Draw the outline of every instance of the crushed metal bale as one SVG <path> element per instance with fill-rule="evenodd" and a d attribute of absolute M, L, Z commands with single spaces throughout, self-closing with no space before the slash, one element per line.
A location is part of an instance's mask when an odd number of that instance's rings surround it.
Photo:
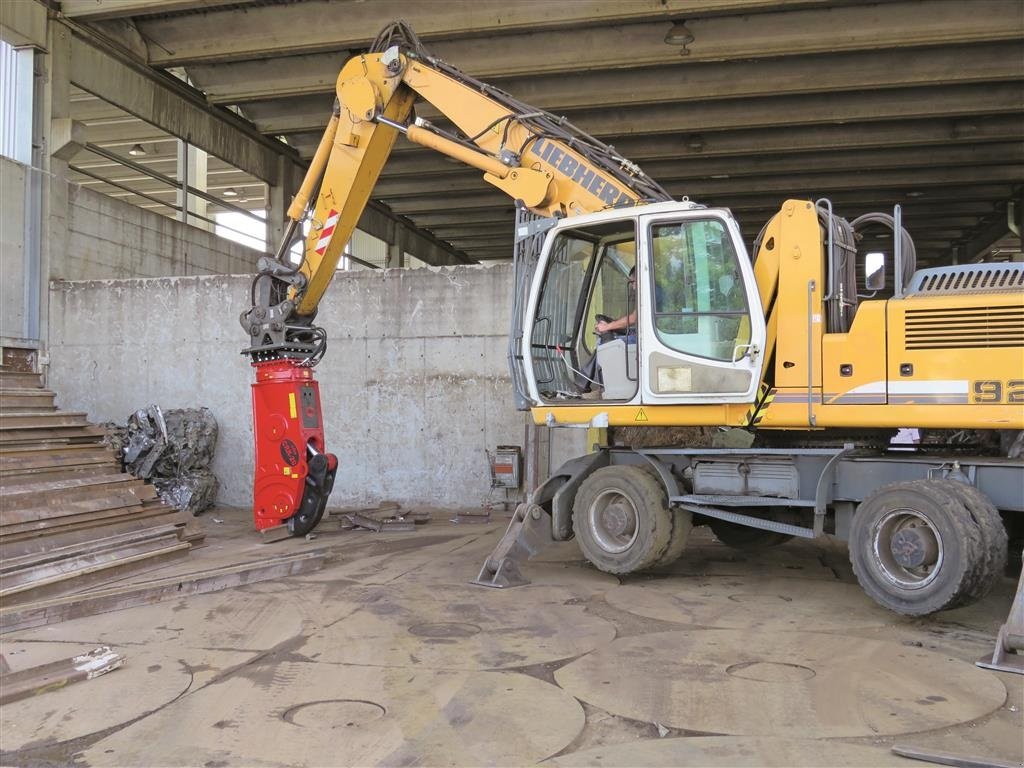
<path fill-rule="evenodd" d="M 198 514 L 214 504 L 219 488 L 219 481 L 210 468 L 215 454 L 218 434 L 218 423 L 208 408 L 162 410 L 156 404 L 139 410 L 130 416 L 123 437 L 122 456 L 126 470 L 136 477 L 152 481 L 162 499 L 176 508 Z"/>

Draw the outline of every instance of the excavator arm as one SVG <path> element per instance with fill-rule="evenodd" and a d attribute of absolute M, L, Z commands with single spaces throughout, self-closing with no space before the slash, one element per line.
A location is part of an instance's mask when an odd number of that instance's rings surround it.
<path fill-rule="evenodd" d="M 671 199 L 634 164 L 557 116 L 521 103 L 500 90 L 472 78 L 428 54 L 409 27 L 399 22 L 385 29 L 367 54 L 356 56 L 344 65 L 337 80 L 335 108 L 304 180 L 289 209 L 289 224 L 275 257 L 261 259 L 252 292 L 252 307 L 240 316 L 251 343 L 245 350 L 257 374 L 252 392 L 256 459 L 253 511 L 257 530 L 286 525 L 293 535 L 303 535 L 314 528 L 322 516 L 338 465 L 336 457 L 326 451 L 318 386 L 311 371 L 326 351 L 327 334 L 313 324 L 317 309 L 399 133 L 411 141 L 483 171 L 483 178 L 533 213 L 547 217 L 563 217 Z M 427 102 L 452 125 L 446 130 L 413 116 L 417 99 Z M 304 238 L 302 257 L 296 265 L 290 257 L 294 244 Z"/>

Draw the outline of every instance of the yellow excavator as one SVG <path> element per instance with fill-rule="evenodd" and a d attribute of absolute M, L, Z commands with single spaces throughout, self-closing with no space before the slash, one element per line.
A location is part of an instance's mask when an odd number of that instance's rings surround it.
<path fill-rule="evenodd" d="M 348 60 L 339 74 L 334 112 L 289 213 L 291 223 L 275 258 L 262 259 L 242 325 L 250 337 L 256 458 L 254 513 L 257 529 L 285 526 L 296 536 L 310 531 L 322 516 L 338 464 L 325 445 L 314 366 L 326 351 L 327 334 L 314 323 L 316 311 L 398 134 L 473 167 L 515 201 L 513 312 L 508 355 L 516 405 L 545 426 L 570 428 L 705 427 L 711 439 L 667 446 L 605 445 L 558 468 L 521 507 L 476 582 L 501 588 L 525 582 L 518 565 L 546 541 L 575 538 L 588 561 L 617 575 L 666 565 L 681 556 L 693 525 L 708 525 L 725 544 L 746 548 L 829 533 L 848 541 L 855 574 L 870 597 L 901 614 L 921 615 L 974 601 L 986 593 L 1006 566 L 1008 530 L 1019 532 L 1024 497 L 1024 264 L 977 264 L 919 270 L 899 209 L 846 222 L 826 200 L 786 200 L 753 244 L 751 259 L 731 211 L 673 199 L 635 164 L 558 116 L 531 107 L 431 56 L 408 27 L 398 22 L 383 31 L 368 53 Z M 890 247 L 865 252 L 859 241 L 866 232 L 892 232 Z M 414 117 L 417 98 L 444 115 L 444 127 Z M 297 240 L 305 241 L 297 263 L 289 256 Z"/>

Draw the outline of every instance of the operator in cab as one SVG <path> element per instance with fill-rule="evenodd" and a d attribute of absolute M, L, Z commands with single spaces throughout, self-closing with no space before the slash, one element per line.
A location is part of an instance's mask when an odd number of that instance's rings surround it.
<path fill-rule="evenodd" d="M 625 331 L 627 336 L 627 341 L 635 341 L 637 315 L 636 302 L 636 266 L 629 271 L 627 280 L 629 295 L 627 306 L 633 307 L 632 311 L 615 320 L 598 320 L 595 325 L 595 332 L 599 338 L 599 343 L 605 343 L 615 338 L 616 332 Z"/>

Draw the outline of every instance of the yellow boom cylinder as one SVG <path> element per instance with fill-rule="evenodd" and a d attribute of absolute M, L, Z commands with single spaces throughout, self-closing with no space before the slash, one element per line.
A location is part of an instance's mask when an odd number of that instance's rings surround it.
<path fill-rule="evenodd" d="M 469 148 L 457 142 L 415 125 L 410 125 L 407 130 L 407 138 L 411 141 L 422 146 L 433 149 L 446 155 L 485 172 L 504 179 L 512 169 L 490 156 L 482 153 L 479 149 Z"/>

